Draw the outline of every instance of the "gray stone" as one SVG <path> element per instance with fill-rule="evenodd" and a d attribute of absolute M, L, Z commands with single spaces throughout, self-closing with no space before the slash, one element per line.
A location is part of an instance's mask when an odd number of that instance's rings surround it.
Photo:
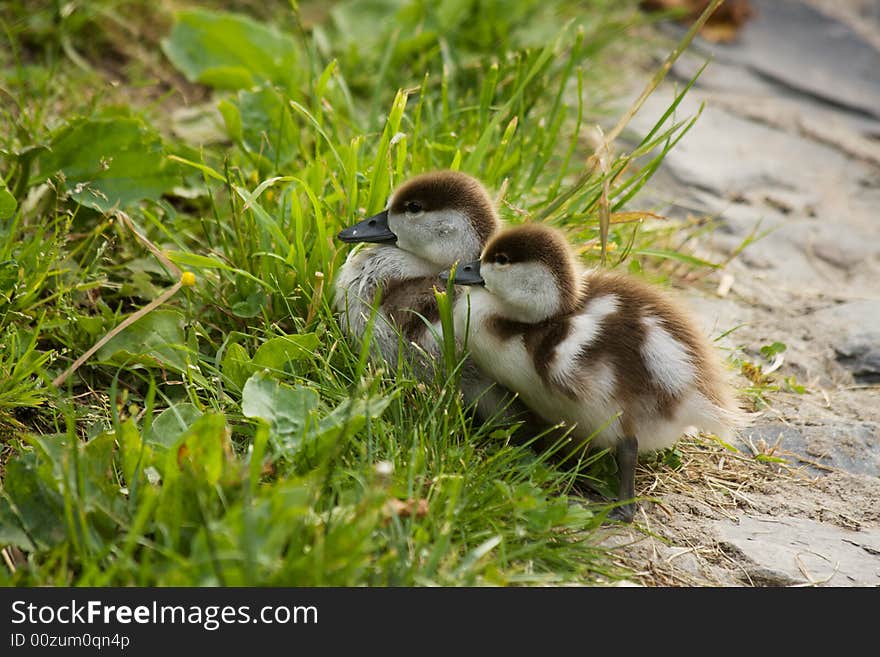
<path fill-rule="evenodd" d="M 864 383 L 880 383 L 880 345 L 875 341 L 865 341 L 862 336 L 847 336 L 842 342 L 835 347 L 838 362 L 852 371 L 855 380 Z"/>
<path fill-rule="evenodd" d="M 699 88 L 714 91 L 733 92 L 753 96 L 776 95 L 778 91 L 778 85 L 741 66 L 716 60 L 703 70 L 696 84 Z M 686 83 L 695 77 L 705 63 L 707 53 L 700 53 L 699 47 L 696 46 L 684 53 L 674 64 L 670 74 L 681 83 Z"/>
<path fill-rule="evenodd" d="M 771 586 L 807 585 L 838 586 L 880 586 L 880 529 L 874 528 L 853 531 L 807 519 L 787 516 L 741 516 L 737 523 L 727 520 L 717 521 L 715 526 L 723 548 L 737 552 L 746 560 L 744 567 L 753 583 Z"/>
<path fill-rule="evenodd" d="M 814 313 L 813 318 L 834 336 L 832 344 L 839 363 L 851 371 L 856 382 L 875 383 L 880 381 L 880 300 L 859 300 L 835 305 Z"/>
<path fill-rule="evenodd" d="M 722 61 L 744 65 L 760 75 L 788 88 L 853 113 L 880 118 L 880 69 L 877 65 L 880 52 L 848 26 L 798 0 L 752 0 L 757 10 L 755 19 L 747 23 L 735 44 L 708 44 L 702 41 L 700 45 Z"/>
<path fill-rule="evenodd" d="M 664 167 L 680 184 L 708 191 L 720 198 L 729 200 L 755 193 L 773 193 L 781 189 L 809 193 L 809 199 L 805 204 L 812 202 L 819 190 L 839 183 L 835 180 L 846 167 L 846 157 L 835 149 L 742 117 L 714 105 L 705 111 L 683 139 L 665 158 Z M 640 134 L 646 134 L 671 103 L 672 93 L 658 90 L 647 101 L 632 123 L 632 128 Z M 695 115 L 699 109 L 699 99 L 686 96 L 679 107 L 678 118 Z M 829 179 L 829 171 L 836 175 Z"/>
<path fill-rule="evenodd" d="M 790 131 L 820 129 L 826 126 L 835 133 L 834 139 L 840 139 L 842 130 L 851 132 L 856 136 L 875 138 L 880 135 L 880 118 L 859 113 L 843 112 L 838 108 L 782 85 L 746 68 L 716 60 L 702 72 L 696 83 L 698 89 L 708 92 L 711 101 L 741 116 L 785 128 Z M 699 56 L 687 51 L 673 66 L 671 75 L 682 84 L 688 83 L 698 73 L 705 62 L 706 55 Z"/>
<path fill-rule="evenodd" d="M 804 458 L 806 463 L 813 464 L 812 470 L 818 473 L 825 473 L 829 467 L 853 473 L 880 477 L 880 428 L 872 422 L 857 422 L 838 417 L 838 421 L 812 425 L 796 425 L 777 422 L 758 422 L 745 432 L 755 445 L 761 441 L 770 446 L 778 445 L 782 452 L 790 452 Z"/>
<path fill-rule="evenodd" d="M 836 304 L 817 311 L 813 314 L 814 320 L 819 323 L 836 325 L 854 332 L 861 332 L 880 337 L 880 299 L 866 299 Z"/>
<path fill-rule="evenodd" d="M 806 231 L 802 231 L 801 242 L 805 250 L 812 251 L 816 256 L 842 270 L 849 271 L 865 268 L 880 251 L 880 225 L 876 226 L 863 222 L 849 222 L 845 230 L 841 230 L 841 221 L 836 217 L 835 220 L 816 222 Z M 877 313 L 875 319 L 880 321 L 880 306 L 871 312 Z"/>

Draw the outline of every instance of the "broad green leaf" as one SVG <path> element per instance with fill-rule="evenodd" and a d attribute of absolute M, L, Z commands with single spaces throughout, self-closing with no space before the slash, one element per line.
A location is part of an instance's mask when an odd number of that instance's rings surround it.
<path fill-rule="evenodd" d="M 202 72 L 199 76 L 199 82 L 206 85 L 219 89 L 226 89 L 231 90 L 244 88 L 253 86 L 256 82 L 254 78 L 249 71 L 245 67 L 237 66 L 230 66 L 228 67 L 219 67 L 211 68 Z"/>
<path fill-rule="evenodd" d="M 63 472 L 63 462 L 67 453 L 69 453 L 69 447 L 67 441 L 67 437 L 61 433 L 48 433 L 44 434 L 32 434 L 25 437 L 26 441 L 34 448 L 39 457 L 41 467 L 48 467 L 53 476 L 60 478 Z"/>
<path fill-rule="evenodd" d="M 257 349 L 252 362 L 258 368 L 266 368 L 280 370 L 290 361 L 302 359 L 311 355 L 318 345 L 318 337 L 314 332 L 305 334 L 297 334 L 273 338 L 265 342 Z"/>
<path fill-rule="evenodd" d="M 313 463 L 321 459 L 329 453 L 335 446 L 362 429 L 366 424 L 368 419 L 374 419 L 380 417 L 390 402 L 390 398 L 375 397 L 367 399 L 346 399 L 309 431 L 303 451 L 304 458 Z"/>
<path fill-rule="evenodd" d="M 180 465 L 186 464 L 191 468 L 198 479 L 202 479 L 211 485 L 218 483 L 222 477 L 227 450 L 231 450 L 229 443 L 230 432 L 227 426 L 225 418 L 221 413 L 207 413 L 195 421 L 187 430 L 180 439 L 181 445 L 175 456 Z"/>
<path fill-rule="evenodd" d="M 11 506 L 6 498 L 0 495 L 0 546 L 12 545 L 29 551 L 35 548 L 20 523 Z"/>
<path fill-rule="evenodd" d="M 116 435 L 111 432 L 102 432 L 86 442 L 76 441 L 72 444 L 67 434 L 52 434 L 32 435 L 28 437 L 28 442 L 38 450 L 39 458 L 38 472 L 44 483 L 56 488 L 66 487 L 71 490 L 77 490 L 84 511 L 91 512 L 96 510 L 107 512 L 122 501 L 113 470 Z M 76 459 L 72 452 L 77 449 Z"/>
<path fill-rule="evenodd" d="M 59 131 L 52 140 L 51 151 L 40 156 L 41 177 L 46 178 L 61 172 L 70 195 L 76 202 L 102 212 L 118 207 L 124 208 L 143 199 L 157 199 L 172 188 L 177 181 L 176 167 L 165 156 L 162 140 L 156 132 L 139 119 L 131 117 L 115 117 L 96 119 L 75 119 Z"/>
<path fill-rule="evenodd" d="M 292 36 L 242 15 L 199 9 L 178 12 L 171 34 L 161 42 L 162 49 L 171 62 L 192 81 L 199 81 L 219 88 L 234 89 L 250 87 L 254 81 L 267 81 L 288 87 L 292 77 L 299 67 L 298 45 Z"/>
<path fill-rule="evenodd" d="M 227 453 L 232 453 L 229 441 L 230 433 L 223 415 L 216 413 L 208 413 L 197 419 L 177 440 L 174 446 L 166 451 L 161 469 L 162 483 L 155 515 L 156 524 L 167 538 L 165 542 L 175 546 L 187 536 L 189 527 L 202 522 L 206 511 L 205 504 L 216 499 L 216 485 L 227 475 L 226 465 Z"/>
<path fill-rule="evenodd" d="M 235 385 L 242 388 L 249 377 L 263 369 L 281 371 L 288 362 L 307 358 L 318 345 L 317 335 L 313 333 L 274 337 L 261 345 L 252 360 L 243 346 L 237 343 L 229 345 L 221 362 L 221 371 Z"/>
<path fill-rule="evenodd" d="M 760 347 L 760 352 L 765 359 L 770 360 L 776 355 L 785 352 L 787 348 L 787 344 L 777 341 L 775 341 L 771 344 Z"/>
<path fill-rule="evenodd" d="M 75 319 L 76 326 L 86 335 L 93 339 L 96 339 L 104 333 L 104 323 L 101 317 L 95 316 L 77 315 Z"/>
<path fill-rule="evenodd" d="M 33 454 L 10 461 L 7 465 L 4 480 L 4 490 L 18 510 L 22 522 L 29 535 L 41 547 L 49 547 L 65 540 L 66 533 L 63 517 L 63 501 L 53 482 L 43 482 L 38 469 Z"/>
<path fill-rule="evenodd" d="M 0 220 L 4 220 L 12 217 L 17 207 L 17 202 L 11 191 L 10 193 L 0 180 Z"/>
<path fill-rule="evenodd" d="M 393 20 L 397 25 L 397 13 L 403 3 L 399 0 L 354 0 L 349 2 L 334 3 L 330 9 L 330 14 L 340 38 L 344 43 L 350 43 L 357 47 L 364 48 L 375 48 L 383 38 L 387 37 L 387 30 L 379 28 L 386 25 L 386 21 Z"/>
<path fill-rule="evenodd" d="M 221 115 L 212 101 L 200 105 L 180 107 L 170 113 L 170 130 L 177 138 L 194 147 L 202 147 L 226 142 L 226 136 Z"/>
<path fill-rule="evenodd" d="M 247 351 L 243 346 L 237 343 L 234 343 L 228 346 L 221 361 L 221 373 L 227 378 L 236 386 L 241 390 L 250 375 L 256 372 Z"/>
<path fill-rule="evenodd" d="M 670 468 L 674 470 L 677 470 L 681 468 L 683 463 L 681 452 L 674 448 L 666 450 L 663 454 L 663 463 Z"/>
<path fill-rule="evenodd" d="M 24 269 L 14 258 L 0 262 L 0 294 L 4 299 L 4 304 L 13 297 L 13 290 L 16 285 L 24 275 Z"/>
<path fill-rule="evenodd" d="M 230 309 L 236 316 L 243 318 L 252 318 L 258 316 L 261 312 L 267 300 L 266 295 L 262 290 L 258 289 L 241 296 L 233 296 L 230 300 L 231 304 Z"/>
<path fill-rule="evenodd" d="M 147 442 L 169 448 L 176 444 L 180 436 L 204 414 L 192 403 L 184 402 L 172 406 L 166 409 L 156 417 L 144 437 Z"/>
<path fill-rule="evenodd" d="M 237 105 L 228 99 L 224 99 L 219 102 L 217 106 L 225 125 L 228 136 L 235 141 L 241 141 L 243 138 L 243 129 L 241 113 Z"/>
<path fill-rule="evenodd" d="M 107 432 L 98 435 L 84 444 L 76 443 L 76 449 L 80 450 L 79 457 L 79 471 L 86 511 L 98 510 L 107 511 L 122 500 L 113 470 L 115 446 L 115 434 Z M 70 446 L 66 457 L 70 457 Z"/>
<path fill-rule="evenodd" d="M 281 383 L 262 373 L 257 373 L 248 379 L 242 391 L 242 412 L 246 417 L 262 419 L 270 425 L 271 437 L 287 449 L 296 449 L 302 441 L 310 419 L 310 413 L 317 407 L 319 399 L 318 394 L 312 389 L 299 386 L 293 387 Z"/>
<path fill-rule="evenodd" d="M 185 356 L 185 338 L 183 330 L 184 319 L 181 313 L 170 310 L 155 310 L 128 327 L 102 347 L 97 354 L 100 361 L 127 364 L 139 363 L 148 366 L 162 365 L 182 372 L 186 370 L 187 364 Z"/>
<path fill-rule="evenodd" d="M 122 422 L 116 435 L 120 448 L 122 469 L 125 482 L 130 488 L 134 484 L 137 471 L 143 472 L 144 469 L 152 464 L 153 451 L 142 438 L 135 425 L 133 419 L 129 418 Z"/>

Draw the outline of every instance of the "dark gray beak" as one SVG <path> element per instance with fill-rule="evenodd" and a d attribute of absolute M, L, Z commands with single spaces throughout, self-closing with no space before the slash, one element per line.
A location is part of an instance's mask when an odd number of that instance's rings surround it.
<path fill-rule="evenodd" d="M 460 285 L 483 285 L 484 281 L 480 274 L 480 261 L 478 260 L 461 265 L 456 268 L 453 279 L 453 283 Z M 446 282 L 450 279 L 450 272 L 443 272 L 439 275 L 440 279 Z"/>
<path fill-rule="evenodd" d="M 337 236 L 339 240 L 349 243 L 367 242 L 372 243 L 396 243 L 397 237 L 390 229 L 388 223 L 388 211 L 386 210 L 339 232 Z"/>

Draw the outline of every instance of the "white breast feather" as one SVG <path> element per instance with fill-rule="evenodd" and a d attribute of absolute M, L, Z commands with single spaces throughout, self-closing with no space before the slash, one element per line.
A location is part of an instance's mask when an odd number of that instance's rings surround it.
<path fill-rule="evenodd" d="M 456 340 L 467 340 L 466 345 L 476 363 L 493 378 L 510 389 L 519 390 L 534 385 L 538 376 L 530 364 L 530 359 L 519 335 L 506 340 L 498 339 L 486 324 L 498 313 L 493 297 L 482 288 L 468 288 L 465 295 L 456 302 L 454 315 Z"/>
<path fill-rule="evenodd" d="M 484 290 L 478 288 L 470 291 L 470 313 L 468 319 L 468 300 L 462 298 L 455 304 L 456 338 L 461 340 L 469 318 L 468 349 L 473 360 L 490 376 L 509 389 L 517 393 L 527 406 L 551 423 L 565 422 L 569 425 L 577 425 L 571 436 L 584 439 L 600 427 L 606 426 L 596 444 L 600 446 L 612 445 L 622 434 L 620 422 L 614 419 L 618 410 L 615 406 L 613 396 L 615 381 L 613 368 L 603 362 L 592 364 L 586 369 L 591 373 L 585 379 L 593 378 L 594 387 L 577 399 L 570 398 L 549 387 L 534 368 L 534 363 L 524 344 L 521 336 L 514 336 L 505 340 L 499 339 L 487 328 L 487 322 L 498 313 L 493 297 Z"/>
<path fill-rule="evenodd" d="M 574 388 L 582 377 L 583 365 L 579 362 L 578 355 L 581 351 L 589 346 L 601 333 L 602 324 L 607 317 L 617 311 L 619 307 L 619 299 L 616 295 L 608 294 L 592 299 L 586 306 L 582 312 L 572 319 L 569 334 L 556 348 L 553 362 L 550 371 L 552 378 L 562 384 Z"/>
<path fill-rule="evenodd" d="M 346 334 L 360 338 L 363 334 L 372 311 L 371 306 L 378 287 L 382 282 L 393 279 L 414 278 L 436 275 L 436 267 L 417 257 L 394 246 L 374 245 L 354 250 L 349 254 L 336 279 L 335 285 L 334 306 L 340 314 L 340 325 Z M 374 325 L 374 343 L 391 369 L 396 366 L 398 350 L 398 332 L 391 320 L 380 313 Z M 430 351 L 431 344 L 420 345 Z"/>
<path fill-rule="evenodd" d="M 693 384 L 695 376 L 694 366 L 683 344 L 677 340 L 659 324 L 659 320 L 655 317 L 648 316 L 642 320 L 647 330 L 646 336 L 642 349 L 642 355 L 649 373 L 657 384 L 668 392 L 674 395 L 679 394 Z"/>

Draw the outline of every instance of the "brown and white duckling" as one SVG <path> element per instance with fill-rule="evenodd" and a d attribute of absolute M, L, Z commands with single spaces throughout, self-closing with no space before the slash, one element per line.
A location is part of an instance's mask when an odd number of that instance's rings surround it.
<path fill-rule="evenodd" d="M 459 266 L 454 275 L 454 283 L 475 286 L 456 300 L 454 307 L 456 338 L 465 336 L 470 356 L 485 373 L 520 396 L 527 406 L 549 423 L 563 422 L 573 427 L 572 436 L 582 442 L 592 436 L 592 446 L 615 448 L 618 463 L 621 501 L 634 499 L 634 476 L 638 453 L 669 447 L 694 427 L 725 437 L 741 424 L 741 414 L 713 347 L 684 311 L 661 290 L 637 279 L 603 271 L 582 272 L 570 246 L 560 231 L 532 223 L 500 232 L 487 243 L 480 260 Z M 636 507 L 630 502 L 620 506 L 616 515 L 631 522 Z"/>
<path fill-rule="evenodd" d="M 434 289 L 439 283 L 437 275 L 459 261 L 477 259 L 489 237 L 500 227 L 497 213 L 487 191 L 477 179 L 459 172 L 436 171 L 411 178 L 394 191 L 385 210 L 340 232 L 337 237 L 346 243 L 367 242 L 369 246 L 350 253 L 335 282 L 335 306 L 344 332 L 355 339 L 363 337 L 377 291 L 381 288 L 382 294 L 372 337 L 380 357 L 392 369 L 396 368 L 401 344 L 403 356 L 418 377 L 427 380 L 433 378 L 433 364 L 440 361 L 440 351 L 433 332 L 442 335 Z M 497 415 L 512 420 L 527 412 L 522 405 L 510 401 L 510 395 L 468 361 L 462 371 L 461 388 L 466 404 L 476 403 L 477 419 L 485 421 Z"/>

